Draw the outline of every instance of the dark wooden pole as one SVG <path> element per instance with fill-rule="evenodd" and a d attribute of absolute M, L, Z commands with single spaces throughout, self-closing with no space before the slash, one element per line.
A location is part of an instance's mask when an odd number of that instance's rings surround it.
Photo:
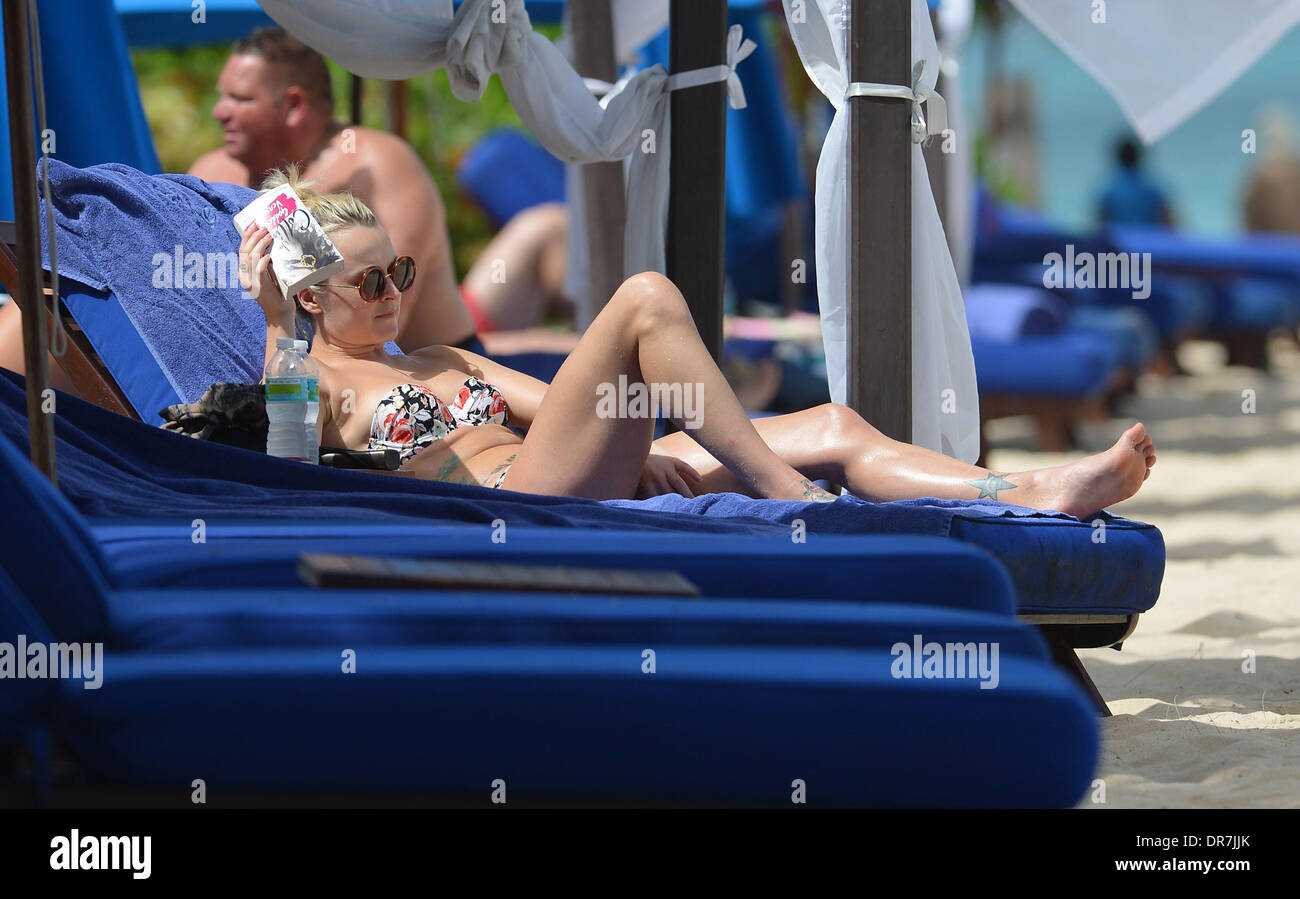
<path fill-rule="evenodd" d="M 624 280 L 624 236 L 627 215 L 622 162 L 584 164 L 581 168 L 589 262 L 590 317 L 595 318 Z M 569 11 L 576 69 L 582 76 L 612 83 L 617 80 L 617 66 L 610 0 L 571 0 Z"/>
<path fill-rule="evenodd" d="M 351 125 L 362 125 L 363 83 L 363 79 L 359 76 L 351 73 L 350 83 Z"/>
<path fill-rule="evenodd" d="M 394 81 L 389 83 L 388 99 L 390 131 L 397 136 L 405 140 L 407 139 L 408 125 L 407 104 L 408 98 L 407 81 Z"/>
<path fill-rule="evenodd" d="M 855 97 L 849 100 L 849 290 L 847 300 L 847 403 L 887 436 L 910 443 L 912 434 L 911 271 L 911 102 L 891 98 Z M 849 81 L 903 85 L 911 84 L 910 0 L 850 0 Z"/>
<path fill-rule="evenodd" d="M 684 294 L 703 342 L 717 360 L 721 358 L 722 344 L 725 214 L 726 84 L 719 82 L 672 92 L 670 103 L 671 129 L 670 196 L 666 250 L 667 275 Z M 675 73 L 726 64 L 727 0 L 670 0 L 670 70 Z"/>
<path fill-rule="evenodd" d="M 30 65 L 29 26 L 26 0 L 4 0 L 3 7 L 6 75 L 8 88 L 9 128 L 17 243 L 18 278 L 12 289 L 21 308 L 31 456 L 33 463 L 53 481 L 57 482 L 53 416 L 42 411 L 42 395 L 50 385 L 46 321 L 43 309 L 41 250 L 38 223 L 38 200 L 36 186 L 33 86 Z"/>

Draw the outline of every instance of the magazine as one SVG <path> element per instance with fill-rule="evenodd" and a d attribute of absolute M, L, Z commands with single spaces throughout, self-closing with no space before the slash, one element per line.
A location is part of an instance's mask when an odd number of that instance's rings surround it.
<path fill-rule="evenodd" d="M 249 205 L 234 216 L 234 221 L 241 234 L 249 223 L 254 221 L 271 231 L 273 238 L 271 253 L 273 271 L 285 296 L 290 298 L 303 289 L 323 281 L 344 268 L 344 259 L 316 220 L 292 188 L 286 185 L 262 193 Z"/>

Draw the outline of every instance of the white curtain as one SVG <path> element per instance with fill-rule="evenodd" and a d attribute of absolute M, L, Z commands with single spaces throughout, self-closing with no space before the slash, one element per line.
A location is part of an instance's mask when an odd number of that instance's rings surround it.
<path fill-rule="evenodd" d="M 933 197 L 920 144 L 912 145 L 912 340 L 913 442 L 973 464 L 979 453 L 979 410 L 974 365 L 960 287 Z M 824 144 L 817 171 L 815 239 L 819 297 L 832 401 L 843 402 L 847 393 L 845 312 L 848 280 L 848 161 L 847 68 L 844 50 L 848 25 L 845 0 L 783 0 L 791 34 L 810 78 L 837 110 Z M 939 64 L 939 55 L 925 0 L 912 0 L 912 59 L 925 62 L 919 93 L 933 91 Z M 869 257 L 872 247 L 858 250 Z M 861 360 L 869 369 L 873 360 Z"/>
<path fill-rule="evenodd" d="M 1140 137 L 1148 143 L 1156 141 L 1211 101 L 1300 21 L 1300 0 L 1093 0 L 1011 0 L 1017 9 L 1113 96 Z"/>
<path fill-rule="evenodd" d="M 258 0 L 264 9 L 278 24 L 316 50 L 363 78 L 406 79 L 440 68 L 446 69 L 453 93 L 462 101 L 477 102 L 494 72 L 501 79 L 512 104 L 529 130 L 556 156 L 568 162 L 585 163 L 629 159 L 627 201 L 630 212 L 625 237 L 625 271 L 664 270 L 664 236 L 667 214 L 669 162 L 668 76 L 661 65 L 640 72 L 620 90 L 598 101 L 550 40 L 533 32 L 522 0 L 466 0 L 453 15 L 451 0 Z M 644 129 L 654 130 L 655 153 L 641 152 Z"/>
<path fill-rule="evenodd" d="M 974 217 L 976 176 L 974 158 L 974 143 L 966 114 L 961 68 L 961 53 L 973 24 L 975 0 L 943 0 L 938 9 L 938 41 L 942 58 L 943 81 L 941 85 L 947 108 L 948 121 L 956 151 L 946 157 L 946 213 L 944 225 L 958 278 L 963 289 L 969 285 L 973 261 L 975 226 Z"/>

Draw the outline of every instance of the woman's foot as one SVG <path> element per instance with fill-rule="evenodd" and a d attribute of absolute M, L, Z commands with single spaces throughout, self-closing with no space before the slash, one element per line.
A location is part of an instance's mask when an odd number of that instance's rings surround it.
<path fill-rule="evenodd" d="M 1024 503 L 1035 508 L 1061 511 L 1079 518 L 1084 518 L 1134 495 L 1148 476 L 1156 460 L 1154 444 L 1140 421 L 1125 431 L 1110 449 L 1062 466 L 1031 472 L 1032 482 Z M 1006 500 L 1016 502 L 1012 495 L 1007 495 Z"/>

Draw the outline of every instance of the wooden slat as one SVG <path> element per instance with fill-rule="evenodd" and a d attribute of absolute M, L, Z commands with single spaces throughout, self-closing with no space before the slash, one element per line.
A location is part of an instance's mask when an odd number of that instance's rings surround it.
<path fill-rule="evenodd" d="M 705 346 L 720 361 L 723 341 L 723 289 L 724 277 L 726 94 L 725 84 L 720 82 L 672 92 L 670 103 L 671 127 L 671 179 L 666 251 L 667 275 L 683 293 Z M 726 64 L 727 0 L 671 0 L 670 49 L 671 71 L 677 73 Z"/>
<path fill-rule="evenodd" d="M 847 404 L 891 438 L 910 443 L 912 438 L 911 267 L 911 110 L 909 102 L 879 97 L 856 97 L 849 100 L 849 291 L 847 301 Z M 905 85 L 911 84 L 910 0 L 850 0 L 849 81 Z"/>
<path fill-rule="evenodd" d="M 72 382 L 81 398 L 114 412 L 139 420 L 139 417 L 91 345 L 87 337 L 64 310 L 63 318 L 67 337 L 65 352 L 61 357 L 55 357 L 55 361 Z M 17 260 L 7 242 L 0 242 L 0 281 L 12 295 L 25 320 L 29 313 L 29 305 L 9 286 L 19 284 Z M 54 329 L 53 306 L 54 298 L 47 288 L 42 290 L 44 316 L 48 330 Z M 13 232 L 12 223 L 0 223 L 0 241 Z"/>

